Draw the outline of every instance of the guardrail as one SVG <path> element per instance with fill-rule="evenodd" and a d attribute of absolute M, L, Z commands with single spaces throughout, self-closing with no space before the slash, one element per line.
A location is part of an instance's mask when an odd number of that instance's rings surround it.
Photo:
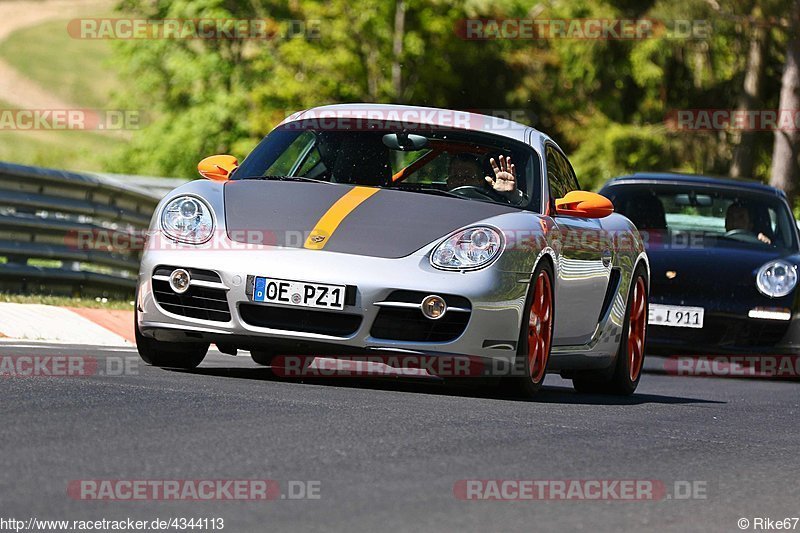
<path fill-rule="evenodd" d="M 78 296 L 132 297 L 141 253 L 141 246 L 130 245 L 141 241 L 156 205 L 165 193 L 183 180 L 70 172 L 4 163 L 0 163 L 0 291 Z"/>

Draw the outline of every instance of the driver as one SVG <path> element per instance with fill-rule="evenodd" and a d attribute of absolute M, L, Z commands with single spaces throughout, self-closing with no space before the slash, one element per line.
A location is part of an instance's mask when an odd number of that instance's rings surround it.
<path fill-rule="evenodd" d="M 729 206 L 726 212 L 725 225 L 726 232 L 740 230 L 755 234 L 754 224 L 750 214 L 750 210 L 744 205 L 734 203 Z M 757 235 L 758 240 L 766 244 L 772 244 L 772 240 L 760 231 Z"/>
<path fill-rule="evenodd" d="M 481 184 L 480 177 L 482 173 L 482 166 L 478 157 L 472 154 L 462 152 L 450 159 L 447 184 L 450 190 L 461 187 L 470 186 L 480 188 Z M 485 180 L 495 191 L 500 193 L 511 201 L 521 201 L 523 197 L 522 193 L 517 189 L 516 180 L 516 169 L 510 157 L 498 156 L 499 166 L 493 157 L 489 160 L 495 177 L 485 176 Z"/>

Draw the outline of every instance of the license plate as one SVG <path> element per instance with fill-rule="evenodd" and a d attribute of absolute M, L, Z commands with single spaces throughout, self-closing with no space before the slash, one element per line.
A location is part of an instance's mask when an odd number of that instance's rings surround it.
<path fill-rule="evenodd" d="M 677 327 L 699 328 L 703 328 L 704 312 L 704 308 L 700 307 L 679 306 L 655 304 L 650 304 L 649 309 L 649 315 L 648 324 L 653 325 Z"/>
<path fill-rule="evenodd" d="M 345 293 L 345 286 L 277 279 L 262 277 L 256 277 L 254 281 L 253 300 L 257 302 L 274 303 L 304 307 L 332 309 L 340 310 L 344 309 Z"/>

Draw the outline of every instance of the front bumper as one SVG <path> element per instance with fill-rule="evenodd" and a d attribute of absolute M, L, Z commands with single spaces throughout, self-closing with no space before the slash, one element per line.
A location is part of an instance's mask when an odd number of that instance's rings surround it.
<path fill-rule="evenodd" d="M 767 355 L 800 355 L 800 315 L 793 311 L 791 320 L 780 320 L 756 318 L 749 318 L 746 306 L 737 305 L 724 309 L 706 309 L 703 328 L 672 327 L 652 325 L 648 325 L 647 352 L 660 355 L 695 355 L 718 354 Z M 703 306 L 701 304 L 683 302 L 679 305 Z"/>
<path fill-rule="evenodd" d="M 243 349 L 270 348 L 315 355 L 360 353 L 385 350 L 433 354 L 458 354 L 514 361 L 528 283 L 527 277 L 505 266 L 502 257 L 487 269 L 466 273 L 441 271 L 430 266 L 427 255 L 432 245 L 404 258 L 387 259 L 310 250 L 267 247 L 251 247 L 246 250 L 218 250 L 177 245 L 171 250 L 148 250 L 142 259 L 138 288 L 138 326 L 143 335 L 166 341 L 207 341 Z M 341 312 L 331 311 L 325 312 L 362 317 L 354 331 L 344 335 L 294 330 L 289 323 L 279 328 L 255 325 L 253 319 L 243 320 L 244 306 L 264 306 L 284 309 L 287 314 L 300 308 L 251 303 L 247 276 L 266 276 L 272 278 L 355 286 L 354 298 Z M 469 319 L 463 332 L 454 339 L 442 342 L 396 340 L 373 337 L 373 326 L 381 308 L 374 304 L 384 301 L 396 290 L 423 292 L 427 294 L 454 295 L 470 301 Z M 227 320 L 209 320 L 184 316 L 171 312 L 157 301 L 153 289 L 153 273 L 159 265 L 211 271 L 219 276 L 230 315 Z"/>

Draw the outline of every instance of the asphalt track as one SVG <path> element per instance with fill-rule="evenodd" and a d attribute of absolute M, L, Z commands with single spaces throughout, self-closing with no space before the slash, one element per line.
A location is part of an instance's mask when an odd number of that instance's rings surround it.
<path fill-rule="evenodd" d="M 647 372 L 636 395 L 622 399 L 576 394 L 568 382 L 550 374 L 536 401 L 520 401 L 481 387 L 390 379 L 281 381 L 248 359 L 211 352 L 199 369 L 189 372 L 158 369 L 139 363 L 134 350 L 6 343 L 0 345 L 0 357 L 28 355 L 86 356 L 97 360 L 99 372 L 89 377 L 0 377 L 0 518 L 89 520 L 114 519 L 224 518 L 224 531 L 580 531 L 740 531 L 738 520 L 747 517 L 752 532 L 755 517 L 777 519 L 800 516 L 799 384 L 785 381 L 679 377 Z M 282 496 L 268 501 L 101 501 L 77 499 L 66 490 L 71 480 L 208 480 L 269 479 L 278 482 Z M 654 500 L 587 500 L 464 501 L 453 494 L 460 480 L 649 480 L 662 484 L 667 496 Z M 302 481 L 319 488 L 319 499 L 291 499 L 289 484 Z"/>

